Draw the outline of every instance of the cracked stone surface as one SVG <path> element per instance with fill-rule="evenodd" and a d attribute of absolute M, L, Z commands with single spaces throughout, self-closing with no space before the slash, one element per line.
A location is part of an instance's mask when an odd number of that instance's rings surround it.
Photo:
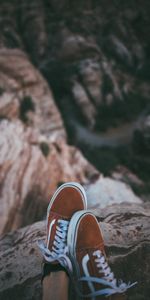
<path fill-rule="evenodd" d="M 106 249 L 106 251 L 111 267 L 117 278 L 121 278 L 127 282 L 129 281 L 133 282 L 138 281 L 137 286 L 129 291 L 128 295 L 130 300 L 142 299 L 147 300 L 149 299 L 149 290 L 150 278 L 149 279 L 150 266 L 150 206 L 133 204 L 115 204 L 103 209 L 92 210 L 98 218 L 103 233 Z M 41 285 L 40 281 L 41 273 L 41 265 L 42 259 L 39 253 L 36 242 L 39 239 L 45 240 L 45 221 L 43 221 L 7 234 L 0 239 L 0 297 L 6 300 L 11 298 L 13 300 L 24 299 L 28 300 L 41 299 Z"/>

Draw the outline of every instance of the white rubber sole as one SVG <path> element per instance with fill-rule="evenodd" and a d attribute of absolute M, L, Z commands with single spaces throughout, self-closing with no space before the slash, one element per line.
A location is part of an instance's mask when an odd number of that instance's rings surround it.
<path fill-rule="evenodd" d="M 79 183 L 73 182 L 68 182 L 63 184 L 56 190 L 56 191 L 51 199 L 47 209 L 47 219 L 49 214 L 49 213 L 54 201 L 55 201 L 55 200 L 57 196 L 60 192 L 62 190 L 66 187 L 72 187 L 76 189 L 81 193 L 83 201 L 84 207 L 84 209 L 87 209 L 87 199 L 86 194 L 84 189 Z"/>

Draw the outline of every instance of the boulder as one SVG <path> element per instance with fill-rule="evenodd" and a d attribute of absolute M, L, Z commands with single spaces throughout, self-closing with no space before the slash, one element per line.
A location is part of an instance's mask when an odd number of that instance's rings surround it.
<path fill-rule="evenodd" d="M 92 207 L 100 207 L 101 209 L 106 207 L 112 204 L 129 203 L 136 203 L 138 204 L 143 203 L 142 202 L 139 197 L 134 194 L 129 185 L 128 185 L 121 181 L 112 179 L 108 177 L 105 177 L 101 176 L 94 182 L 86 186 L 86 190 L 89 208 Z"/>
<path fill-rule="evenodd" d="M 103 209 L 92 210 L 98 218 L 103 234 L 106 248 L 106 252 L 112 269 L 115 273 L 116 277 L 124 280 L 125 281 L 138 282 L 137 286 L 129 290 L 129 300 L 149 300 L 149 295 L 150 277 L 149 278 L 150 267 L 150 205 L 124 204 L 117 205 L 115 204 Z M 0 239 L 0 299 L 16 300 L 20 299 L 24 300 L 40 300 L 42 292 L 41 289 L 41 266 L 42 258 L 39 253 L 37 246 L 37 239 L 45 240 L 45 220 L 7 234 Z"/>

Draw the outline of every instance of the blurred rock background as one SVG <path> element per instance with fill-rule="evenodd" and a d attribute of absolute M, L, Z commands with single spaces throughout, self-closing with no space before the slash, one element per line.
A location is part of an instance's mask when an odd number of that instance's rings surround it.
<path fill-rule="evenodd" d="M 26 229 L 14 232 L 14 230 L 44 219 L 49 198 L 61 183 L 69 181 L 77 181 L 84 185 L 88 196 L 88 205 L 107 226 L 103 225 L 106 237 L 106 242 L 110 245 L 110 256 L 115 254 L 114 267 L 118 273 L 121 267 L 117 268 L 120 257 L 125 257 L 125 261 L 130 262 L 131 252 L 138 256 L 138 273 L 134 272 L 134 279 L 140 282 L 131 294 L 129 299 L 148 300 L 149 290 L 149 282 L 148 271 L 144 271 L 146 263 L 150 266 L 149 249 L 148 217 L 150 210 L 150 92 L 150 4 L 148 0 L 140 1 L 135 0 L 123 2 L 119 0 L 106 1 L 100 0 L 61 0 L 20 0 L 0 0 L 0 7 L 0 230 L 2 247 L 1 258 L 6 257 L 6 246 L 15 247 L 16 237 L 21 235 Z M 27 293 L 26 281 L 30 281 L 39 286 L 37 279 L 40 271 L 35 270 L 33 279 L 30 268 L 28 273 L 15 278 L 12 272 L 13 264 L 9 264 L 8 269 L 4 268 L 5 261 L 1 259 L 2 288 L 1 297 L 7 299 L 16 299 L 38 299 L 40 292 L 37 296 L 31 286 L 31 293 Z M 109 225 L 122 228 L 120 232 L 123 241 L 118 245 L 108 234 Z M 144 227 L 142 238 L 137 235 L 136 241 L 130 237 L 130 221 L 135 229 Z M 33 238 L 34 229 L 39 234 L 39 224 L 26 227 L 30 233 L 29 240 Z M 122 250 L 124 235 L 129 246 L 129 251 Z M 108 211 L 115 215 L 113 225 L 107 215 Z M 124 272 L 126 280 L 130 279 L 130 268 Z M 19 294 L 12 296 L 17 286 L 19 286 Z M 129 224 L 123 229 L 124 220 L 129 220 Z M 115 214 L 119 209 L 120 220 Z M 25 264 L 20 257 L 19 265 Z M 36 254 L 30 258 L 36 261 Z M 26 250 L 26 260 L 29 254 Z M 138 220 L 142 223 L 139 227 Z"/>

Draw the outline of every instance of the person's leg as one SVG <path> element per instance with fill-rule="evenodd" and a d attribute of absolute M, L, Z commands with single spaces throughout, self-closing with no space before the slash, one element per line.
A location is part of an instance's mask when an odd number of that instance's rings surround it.
<path fill-rule="evenodd" d="M 65 272 L 61 271 L 57 272 L 53 272 L 48 275 L 44 277 L 43 282 L 43 300 L 67 300 L 68 298 L 68 293 L 69 279 Z"/>
<path fill-rule="evenodd" d="M 67 254 L 67 240 L 68 228 L 71 218 L 76 211 L 82 210 L 87 208 L 87 203 L 85 191 L 81 185 L 73 182 L 69 182 L 60 186 L 54 194 L 49 204 L 47 211 L 47 227 L 46 244 L 43 243 L 43 241 L 39 241 L 39 247 L 43 255 L 45 264 L 44 263 L 43 276 L 43 300 L 50 300 L 54 299 L 58 300 L 62 299 L 64 300 L 68 299 L 68 276 L 66 272 L 66 267 L 71 271 L 72 266 Z"/>

